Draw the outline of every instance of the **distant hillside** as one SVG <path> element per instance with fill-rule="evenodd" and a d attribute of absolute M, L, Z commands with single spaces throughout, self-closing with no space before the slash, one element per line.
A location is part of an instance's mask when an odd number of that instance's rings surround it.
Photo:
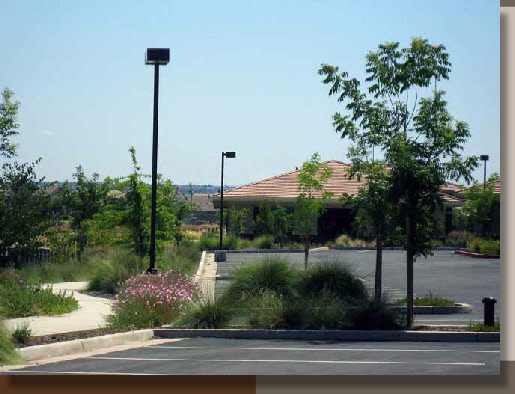
<path fill-rule="evenodd" d="M 177 185 L 182 193 L 186 196 L 190 194 L 190 190 L 191 190 L 193 194 L 202 193 L 210 194 L 214 194 L 219 193 L 220 187 L 221 186 L 213 185 L 193 185 L 193 183 L 190 187 L 190 185 Z M 229 190 L 234 188 L 237 186 L 224 185 L 224 190 Z"/>

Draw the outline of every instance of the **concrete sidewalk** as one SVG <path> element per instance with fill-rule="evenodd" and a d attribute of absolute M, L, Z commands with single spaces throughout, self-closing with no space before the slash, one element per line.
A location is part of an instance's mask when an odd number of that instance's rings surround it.
<path fill-rule="evenodd" d="M 70 332 L 94 329 L 107 326 L 106 318 L 111 312 L 111 301 L 103 298 L 94 297 L 79 293 L 80 290 L 86 290 L 88 282 L 63 282 L 50 285 L 55 293 L 66 291 L 67 294 L 72 294 L 79 304 L 78 310 L 63 315 L 55 316 L 38 316 L 23 318 L 8 319 L 4 321 L 6 328 L 11 331 L 21 326 L 25 322 L 29 324 L 33 336 L 38 336 Z"/>

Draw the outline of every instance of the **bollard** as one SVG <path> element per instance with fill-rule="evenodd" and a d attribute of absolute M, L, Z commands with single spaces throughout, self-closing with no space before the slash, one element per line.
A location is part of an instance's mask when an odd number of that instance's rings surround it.
<path fill-rule="evenodd" d="M 484 305 L 484 325 L 489 326 L 494 326 L 494 315 L 495 303 L 498 301 L 492 297 L 486 297 L 481 301 Z"/>

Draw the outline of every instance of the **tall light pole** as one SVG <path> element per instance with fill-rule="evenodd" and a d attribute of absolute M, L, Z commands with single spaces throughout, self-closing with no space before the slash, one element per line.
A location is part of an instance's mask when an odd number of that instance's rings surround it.
<path fill-rule="evenodd" d="M 484 192 L 486 189 L 486 163 L 489 159 L 489 155 L 481 155 L 480 158 L 480 160 L 484 161 Z"/>
<path fill-rule="evenodd" d="M 169 63 L 170 57 L 170 52 L 169 48 L 148 48 L 146 54 L 146 65 L 154 65 L 154 97 L 153 120 L 153 133 L 152 156 L 152 201 L 151 224 L 150 258 L 150 263 L 146 273 L 149 274 L 153 274 L 157 273 L 157 269 L 155 267 L 155 255 L 156 233 L 156 201 L 157 179 L 158 136 L 158 103 L 159 81 L 159 65 L 165 65 Z"/>
<path fill-rule="evenodd" d="M 220 229 L 219 244 L 219 248 L 222 249 L 223 239 L 223 185 L 224 163 L 224 157 L 231 158 L 235 158 L 236 156 L 236 152 L 222 152 L 221 165 L 221 187 L 220 191 L 221 195 L 220 202 Z"/>

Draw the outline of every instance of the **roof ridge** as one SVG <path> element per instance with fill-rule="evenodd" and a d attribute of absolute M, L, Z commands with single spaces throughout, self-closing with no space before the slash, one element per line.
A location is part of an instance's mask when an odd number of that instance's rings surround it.
<path fill-rule="evenodd" d="M 298 169 L 297 169 L 274 176 L 266 178 L 265 179 L 254 182 L 244 185 L 238 187 L 230 190 L 230 192 L 236 191 L 245 187 L 256 185 L 256 184 L 265 182 L 284 176 L 292 174 L 296 172 L 300 172 L 302 170 Z M 330 162 L 334 162 L 345 165 L 345 166 L 349 167 L 352 165 L 336 160 L 328 160 L 321 163 L 322 164 L 326 164 Z M 221 193 L 216 193 L 219 194 Z"/>

